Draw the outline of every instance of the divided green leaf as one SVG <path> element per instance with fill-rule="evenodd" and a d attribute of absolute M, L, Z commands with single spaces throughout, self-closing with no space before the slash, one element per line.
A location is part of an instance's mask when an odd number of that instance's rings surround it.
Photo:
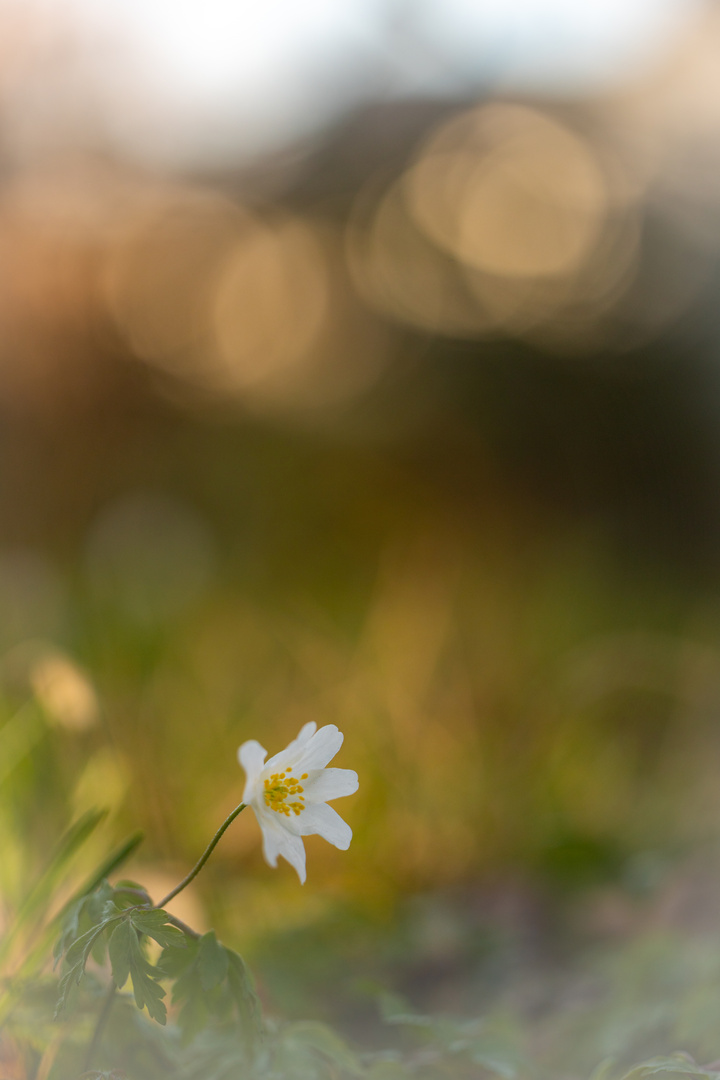
<path fill-rule="evenodd" d="M 101 935 L 113 925 L 117 923 L 122 917 L 117 915 L 105 919 L 82 934 L 70 945 L 65 954 L 66 971 L 59 984 L 59 997 L 55 1012 L 56 1019 L 66 1006 L 68 1001 L 68 997 L 73 985 L 78 985 L 85 970 L 85 965 Z"/>
<path fill-rule="evenodd" d="M 219 985 L 228 975 L 229 963 L 227 950 L 217 941 L 214 931 L 210 931 L 200 938 L 197 962 L 200 981 L 204 991 L 209 992 Z"/>
<path fill-rule="evenodd" d="M 146 961 L 141 942 L 143 937 L 153 938 L 164 950 L 170 947 L 180 950 L 185 948 L 185 936 L 180 930 L 168 923 L 168 914 L 160 909 L 125 907 L 128 890 L 147 896 L 143 887 L 126 881 L 114 889 L 104 880 L 93 892 L 79 899 L 69 907 L 65 915 L 62 932 L 54 950 L 55 963 L 64 957 L 64 968 L 56 1016 L 66 1007 L 71 989 L 80 982 L 91 954 L 99 962 L 103 961 L 107 941 L 115 984 L 121 988 L 132 977 L 134 997 L 139 1008 L 147 1007 L 149 1014 L 162 1025 L 166 1020 L 166 1009 L 161 999 L 166 995 L 158 981 L 162 974 Z"/>
<path fill-rule="evenodd" d="M 141 937 L 134 924 L 132 916 L 118 922 L 110 937 L 108 948 L 112 969 L 114 982 L 120 989 L 131 977 L 135 1000 L 139 1009 L 147 1007 L 149 1015 L 160 1024 L 165 1025 L 167 1013 L 163 1000 L 165 992 L 157 980 L 156 970 L 145 958 L 141 943 Z"/>
<path fill-rule="evenodd" d="M 214 931 L 210 931 L 197 940 L 188 941 L 181 949 L 177 943 L 168 944 L 158 962 L 158 969 L 167 977 L 175 980 L 172 995 L 173 1004 L 181 1006 L 177 1021 L 183 1033 L 183 1041 L 186 1045 L 206 1026 L 210 1017 L 221 1021 L 233 1018 L 240 1024 L 245 1040 L 249 1043 L 253 1041 L 260 1027 L 259 1007 L 250 976 L 241 957 L 217 941 Z"/>
<path fill-rule="evenodd" d="M 171 946 L 184 947 L 186 939 L 182 931 L 168 923 L 167 913 L 161 909 L 151 909 L 147 910 L 135 909 L 130 916 L 133 924 L 138 932 L 154 939 L 163 949 Z"/>

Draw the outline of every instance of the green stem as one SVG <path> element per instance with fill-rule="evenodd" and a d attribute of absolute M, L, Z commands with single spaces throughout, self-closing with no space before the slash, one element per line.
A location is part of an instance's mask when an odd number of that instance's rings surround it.
<path fill-rule="evenodd" d="M 166 904 L 184 889 L 200 872 L 212 853 L 222 836 L 235 819 L 247 805 L 242 802 L 228 817 L 219 828 L 195 866 L 187 876 L 166 896 L 154 907 L 163 909 Z"/>

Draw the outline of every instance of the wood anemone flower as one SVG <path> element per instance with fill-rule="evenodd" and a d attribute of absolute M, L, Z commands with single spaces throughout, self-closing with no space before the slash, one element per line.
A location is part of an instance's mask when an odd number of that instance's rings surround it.
<path fill-rule="evenodd" d="M 350 827 L 327 803 L 331 800 L 353 794 L 358 788 L 358 774 L 351 770 L 326 767 L 342 746 L 343 736 L 335 725 L 327 725 L 318 730 L 315 721 L 303 726 L 298 736 L 282 751 L 265 762 L 267 752 L 255 739 L 243 743 L 238 750 L 238 758 L 247 776 L 242 802 L 253 808 L 261 829 L 264 857 L 270 866 L 277 867 L 277 856 L 282 856 L 295 868 L 302 884 L 306 879 L 306 858 L 302 837 L 316 833 L 341 850 L 347 850 L 353 835 Z"/>

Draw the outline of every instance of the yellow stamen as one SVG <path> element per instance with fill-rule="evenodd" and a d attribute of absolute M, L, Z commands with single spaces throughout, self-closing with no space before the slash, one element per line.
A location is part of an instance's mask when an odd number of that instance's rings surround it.
<path fill-rule="evenodd" d="M 268 807 L 277 812 L 289 816 L 291 812 L 297 816 L 304 808 L 304 797 L 301 793 L 303 789 L 296 778 L 289 774 L 293 771 L 289 768 L 281 773 L 275 773 L 264 780 L 263 785 L 264 789 L 263 793 L 265 802 Z M 300 801 L 288 801 L 288 796 L 299 795 Z"/>

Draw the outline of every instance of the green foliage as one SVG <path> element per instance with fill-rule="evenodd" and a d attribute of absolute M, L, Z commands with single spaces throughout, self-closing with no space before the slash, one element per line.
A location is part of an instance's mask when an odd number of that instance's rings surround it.
<path fill-rule="evenodd" d="M 107 1050 L 116 1045 L 120 1062 L 129 1056 L 123 1045 L 132 1046 L 136 1074 L 156 1077 L 179 1067 L 177 1054 L 203 1032 L 214 1028 L 222 1046 L 228 1044 L 228 1031 L 232 1060 L 239 1058 L 247 1065 L 260 1045 L 262 1024 L 259 1005 L 247 967 L 239 955 L 219 942 L 212 931 L 200 936 L 181 924 L 177 927 L 166 911 L 152 907 L 148 892 L 135 881 L 122 881 L 113 887 L 104 880 L 94 890 L 66 907 L 62 928 L 54 953 L 56 965 L 62 965 L 55 1017 L 67 1022 L 70 1035 L 51 1077 L 74 1076 L 83 1065 L 82 1055 L 72 1048 L 78 1032 L 83 1030 L 85 1043 L 100 1042 L 99 1036 L 87 1035 L 87 1019 L 94 1014 L 93 1022 Z M 176 1023 L 161 1042 L 136 1011 L 128 1015 L 128 995 L 120 993 L 129 981 L 136 1010 L 146 1011 L 151 1020 L 164 1028 L 168 1018 L 165 983 L 173 983 L 172 1001 Z M 102 1002 L 96 975 L 85 970 L 91 959 L 99 966 L 109 961 L 113 991 Z M 151 962 L 145 949 L 149 939 L 163 950 L 156 964 Z"/>
<path fill-rule="evenodd" d="M 226 1022 L 232 1018 L 238 1023 L 248 1043 L 252 1042 L 258 1030 L 260 1010 L 250 975 L 241 957 L 217 941 L 214 932 L 210 931 L 198 939 L 186 941 L 182 948 L 172 942 L 165 948 L 158 963 L 158 969 L 167 976 L 175 980 L 172 998 L 173 1004 L 181 1006 L 177 1019 L 185 1045 L 208 1024 L 211 1018 Z"/>
<path fill-rule="evenodd" d="M 61 932 L 53 950 L 54 961 L 56 965 L 80 939 L 102 924 L 105 910 L 113 897 L 113 890 L 107 881 L 103 881 L 95 890 L 81 897 L 67 906 Z M 102 955 L 97 955 L 98 962 L 102 961 Z"/>
<path fill-rule="evenodd" d="M 88 971 L 73 996 L 72 1005 L 54 1026 L 55 1039 L 62 1033 L 60 1050 L 48 1074 L 50 1080 L 75 1080 L 85 1072 L 122 1072 L 131 1080 L 161 1080 L 175 1076 L 177 1071 L 176 1039 L 170 1025 L 164 1027 L 149 1019 L 146 1013 L 138 1010 L 133 993 L 108 993 L 105 977 Z M 99 1020 L 104 1015 L 105 1019 L 99 1041 L 95 1039 Z"/>
<path fill-rule="evenodd" d="M 122 882 L 117 892 L 104 881 L 95 892 L 84 898 L 71 908 L 56 950 L 56 961 L 62 957 L 64 970 L 60 983 L 56 1017 L 67 1007 L 71 989 L 80 983 L 91 954 L 98 963 L 102 961 L 106 945 L 115 986 L 120 990 L 131 979 L 136 1003 L 139 1009 L 147 1008 L 149 1015 L 160 1024 L 165 1024 L 167 1013 L 163 1000 L 166 992 L 159 983 L 163 973 L 149 963 L 143 951 L 143 938 L 152 938 L 162 947 L 185 948 L 185 937 L 181 931 L 168 923 L 168 914 L 161 910 L 122 906 L 127 897 L 128 883 Z M 141 896 L 146 894 L 139 888 Z"/>
<path fill-rule="evenodd" d="M 571 1072 L 539 1050 L 531 1026 L 492 1011 L 483 1017 L 432 1016 L 413 1011 L 397 995 L 382 994 L 379 1002 L 387 1030 L 402 1033 L 399 1045 L 381 1051 L 359 1052 L 329 1026 L 315 1021 L 280 1022 L 262 1018 L 250 975 L 240 956 L 217 940 L 213 930 L 201 936 L 173 925 L 165 911 L 129 901 L 148 896 L 135 882 L 121 882 L 114 888 L 105 882 L 67 907 L 57 954 L 61 966 L 60 1026 L 50 1024 L 50 997 L 55 981 L 47 975 L 28 986 L 2 1036 L 22 1048 L 25 1076 L 61 1080 L 231 1080 L 246 1076 L 256 1080 L 555 1080 L 559 1076 L 582 1080 L 720 1080 L 720 1070 L 699 1064 L 684 1052 L 651 1057 L 629 1068 L 617 1059 L 607 1059 L 591 1074 L 573 1067 Z M 109 995 L 103 968 L 84 969 L 91 962 L 111 967 L 113 991 Z M 146 955 L 148 938 L 163 949 L 155 965 Z M 545 1023 L 544 1037 L 563 1037 L 561 1029 Z M 165 1007 L 166 984 L 172 984 L 170 1016 Z M 609 1016 L 598 1008 L 593 1019 L 606 1025 Z M 122 991 L 130 980 L 133 994 Z"/>
<path fill-rule="evenodd" d="M 720 1080 L 720 1070 L 699 1064 L 687 1053 L 670 1053 L 667 1042 L 676 1036 L 712 1053 L 720 1008 L 720 962 L 715 949 L 648 937 L 599 964 L 605 992 L 595 995 L 591 1011 L 554 1010 L 538 1022 L 499 1005 L 480 1017 L 436 1016 L 415 1011 L 396 995 L 382 992 L 378 1001 L 391 1045 L 384 1049 L 358 1052 L 332 1027 L 316 1021 L 281 1022 L 263 1017 L 250 974 L 241 956 L 218 940 L 214 931 L 199 935 L 155 906 L 143 885 L 129 879 L 112 884 L 95 876 L 63 907 L 54 955 L 57 977 L 38 972 L 25 980 L 2 1031 L 3 1046 L 15 1051 L 28 1080 L 41 1076 L 53 1080 L 231 1080 L 246 1076 L 259 1080 L 556 1080 L 557 1076 L 599 1080 Z M 91 830 L 89 819 L 59 847 L 58 861 Z M 637 1047 L 654 1045 L 666 1054 L 632 1064 L 632 1054 Z M 605 1046 L 612 1052 L 592 1073 L 586 1063 Z M 57 994 L 56 1023 L 51 1022 L 53 992 Z M 20 908 L 24 920 L 36 900 Z"/>
<path fill-rule="evenodd" d="M 548 1005 L 539 1016 L 508 1005 L 499 992 L 480 1016 L 433 1015 L 415 1010 L 395 994 L 382 993 L 378 1001 L 385 1026 L 379 1049 L 360 1051 L 329 1025 L 310 1019 L 285 1023 L 263 1016 L 249 970 L 241 956 L 218 940 L 213 930 L 200 935 L 154 905 L 144 885 L 128 879 L 110 884 L 101 871 L 117 869 L 140 842 L 133 836 L 108 857 L 80 888 L 73 890 L 67 880 L 68 867 L 102 818 L 93 813 L 80 819 L 61 841 L 51 863 L 18 906 L 17 918 L 3 941 L 5 955 L 16 959 L 13 977 L 6 980 L 0 1023 L 0 1074 L 31 1080 L 308 1080 L 559 1080 L 720 1080 L 718 1066 L 697 1063 L 717 1056 L 720 1015 L 720 950 L 715 942 L 646 935 L 599 959 L 591 970 L 581 973 L 591 984 L 588 1008 L 567 1008 L 575 993 L 571 971 L 562 995 L 545 994 Z M 55 975 L 38 962 L 39 948 L 49 951 L 49 932 L 59 935 L 54 949 Z M 70 898 L 52 918 L 46 914 L 60 885 Z M 299 960 L 301 967 L 313 963 L 317 940 Z M 672 1051 L 680 1044 L 696 1056 Z M 29 952 L 16 961 L 22 942 Z"/>
<path fill-rule="evenodd" d="M 160 1024 L 165 1024 L 167 1014 L 163 999 L 165 992 L 154 975 L 154 969 L 146 960 L 141 947 L 139 935 L 131 917 L 121 920 L 114 928 L 109 938 L 108 949 L 115 984 L 119 987 L 123 986 L 131 976 L 136 1005 L 140 1009 L 147 1007 L 149 1015 Z"/>
<path fill-rule="evenodd" d="M 385 1022 L 414 1029 L 423 1044 L 422 1061 L 470 1063 L 481 1068 L 488 1076 L 499 1077 L 503 1080 L 516 1080 L 531 1073 L 530 1065 L 519 1051 L 520 1033 L 513 1026 L 486 1018 L 471 1019 L 424 1016 L 409 1012 L 395 995 L 382 995 L 380 1002 Z"/>
<path fill-rule="evenodd" d="M 621 1080 L 648 1080 L 652 1077 L 658 1076 L 663 1080 L 673 1080 L 673 1078 L 690 1078 L 690 1080 L 720 1080 L 720 1072 L 706 1069 L 694 1062 L 690 1055 L 678 1053 L 667 1057 L 654 1058 L 634 1068 L 623 1076 Z"/>
<path fill-rule="evenodd" d="M 268 1062 L 268 1074 L 274 1080 L 286 1077 L 290 1080 L 313 1080 L 317 1078 L 330 1079 L 337 1076 L 360 1077 L 367 1075 L 359 1058 L 331 1029 L 321 1023 L 300 1022 L 286 1025 L 278 1031 L 272 1044 Z"/>

